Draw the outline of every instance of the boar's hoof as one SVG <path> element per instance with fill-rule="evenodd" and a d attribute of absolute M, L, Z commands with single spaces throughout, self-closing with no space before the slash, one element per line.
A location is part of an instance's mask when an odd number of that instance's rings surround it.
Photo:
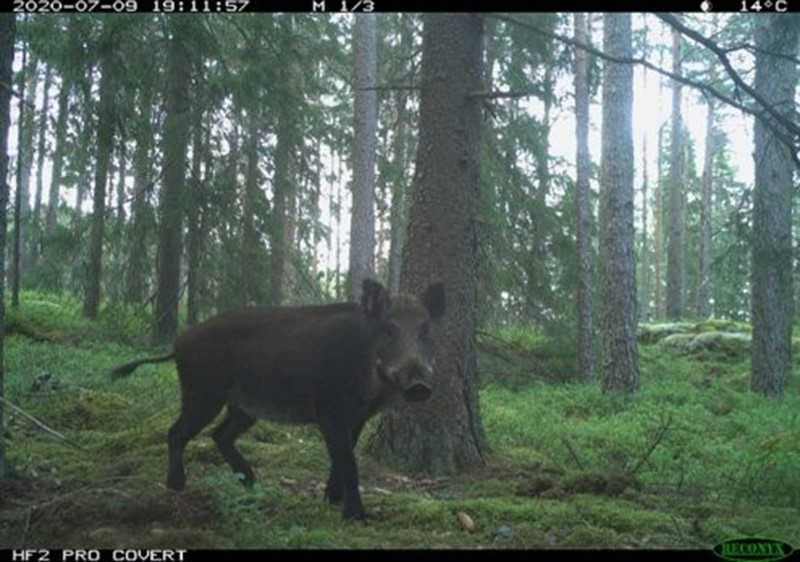
<path fill-rule="evenodd" d="M 423 383 L 416 383 L 406 388 L 403 394 L 406 401 L 413 402 L 421 402 L 426 400 L 431 396 L 432 392 L 431 388 L 427 385 Z"/>

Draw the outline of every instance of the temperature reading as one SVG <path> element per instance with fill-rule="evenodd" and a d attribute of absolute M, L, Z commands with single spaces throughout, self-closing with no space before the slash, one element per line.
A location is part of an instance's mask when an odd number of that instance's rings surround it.
<path fill-rule="evenodd" d="M 341 0 L 341 12 L 366 12 L 364 13 L 374 12 L 375 7 L 373 0 Z"/>
<path fill-rule="evenodd" d="M 748 5 L 748 0 L 742 0 L 740 12 L 758 12 L 765 11 L 786 12 L 788 9 L 788 0 L 757 0 L 751 1 Z"/>

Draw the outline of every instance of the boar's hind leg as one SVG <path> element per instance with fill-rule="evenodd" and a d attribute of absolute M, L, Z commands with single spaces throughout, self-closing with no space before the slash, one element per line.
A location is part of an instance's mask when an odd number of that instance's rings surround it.
<path fill-rule="evenodd" d="M 214 431 L 213 438 L 223 457 L 236 473 L 241 473 L 243 477 L 242 483 L 247 487 L 251 487 L 255 480 L 254 474 L 250 465 L 234 444 L 236 438 L 248 429 L 255 423 L 255 419 L 252 418 L 236 406 L 229 405 L 225 419 Z"/>
<path fill-rule="evenodd" d="M 339 503 L 342 499 L 342 484 L 340 474 L 336 469 L 336 465 L 332 463 L 324 497 L 331 503 L 334 504 Z M 352 449 L 354 450 L 364 425 L 364 422 L 359 422 L 353 429 L 351 433 L 351 441 Z"/>
<path fill-rule="evenodd" d="M 353 447 L 351 431 L 347 424 L 343 424 L 340 420 L 325 420 L 320 423 L 321 428 L 331 462 L 331 479 L 338 480 L 338 486 L 342 494 L 343 502 L 342 514 L 345 519 L 356 519 L 363 520 L 365 516 L 364 510 L 358 487 L 358 471 Z M 330 492 L 336 490 L 335 485 Z"/>
<path fill-rule="evenodd" d="M 204 395 L 193 395 L 184 391 L 182 402 L 182 410 L 179 418 L 171 427 L 168 434 L 168 450 L 169 464 L 166 487 L 178 491 L 185 487 L 185 474 L 183 462 L 183 454 L 187 443 L 215 418 L 224 404 L 224 400 Z"/>

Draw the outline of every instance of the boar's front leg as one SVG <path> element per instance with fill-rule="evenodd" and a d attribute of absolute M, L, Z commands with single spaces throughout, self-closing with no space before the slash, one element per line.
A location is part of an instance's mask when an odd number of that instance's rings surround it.
<path fill-rule="evenodd" d="M 332 462 L 328 481 L 326 487 L 324 496 L 326 500 L 333 504 L 339 503 L 342 499 L 342 484 L 340 475 L 335 466 Z M 359 438 L 365 424 L 366 419 L 357 423 L 351 431 L 351 440 L 352 448 L 354 451 Z"/>
<path fill-rule="evenodd" d="M 320 420 L 320 426 L 327 448 L 331 463 L 331 475 L 329 481 L 329 487 L 326 491 L 326 496 L 330 499 L 336 497 L 336 489 L 340 491 L 343 502 L 342 512 L 343 518 L 361 520 L 365 519 L 365 514 L 358 486 L 358 471 L 354 451 L 353 434 L 349 424 L 337 417 Z M 338 481 L 338 486 L 334 484 Z"/>

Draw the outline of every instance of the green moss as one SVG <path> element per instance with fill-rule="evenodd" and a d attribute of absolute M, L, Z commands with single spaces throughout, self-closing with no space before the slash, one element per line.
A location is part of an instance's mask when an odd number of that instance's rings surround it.
<path fill-rule="evenodd" d="M 750 394 L 748 356 L 739 347 L 747 336 L 747 327 L 718 321 L 658 328 L 660 345 L 640 345 L 642 387 L 633 398 L 604 396 L 597 384 L 577 384 L 537 373 L 567 371 L 566 343 L 524 328 L 501 334 L 511 345 L 503 359 L 484 349 L 480 365 L 505 370 L 505 377 L 484 375 L 480 406 L 490 449 L 484 468 L 444 478 L 411 478 L 367 457 L 363 446 L 378 423 L 370 422 L 357 452 L 368 525 L 341 521 L 339 506 L 328 505 L 322 497 L 329 467 L 324 445 L 315 428 L 259 423 L 239 440 L 241 450 L 254 466 L 259 483 L 251 490 L 243 489 L 209 438 L 214 424 L 189 444 L 186 453 L 187 488 L 179 494 L 165 489 L 166 434 L 179 412 L 179 392 L 173 364 L 144 367 L 122 382 L 107 377 L 110 367 L 147 353 L 104 337 L 80 318 L 80 304 L 54 300 L 52 305 L 40 303 L 20 309 L 19 321 L 65 334 L 63 338 L 37 340 L 19 332 L 7 338 L 7 397 L 83 448 L 79 449 L 39 429 L 25 419 L 6 410 L 7 454 L 15 476 L 0 484 L 0 543 L 11 547 L 152 548 L 707 548 L 731 536 L 766 534 L 800 544 L 800 471 L 800 388 L 791 382 L 783 400 L 775 402 Z M 60 381 L 56 387 L 33 391 L 30 383 L 43 372 Z M 463 510 L 475 523 L 474 533 L 463 530 L 456 515 Z M 125 330 L 138 321 L 121 309 L 115 322 Z M 662 343 L 675 337 L 694 352 Z"/>

